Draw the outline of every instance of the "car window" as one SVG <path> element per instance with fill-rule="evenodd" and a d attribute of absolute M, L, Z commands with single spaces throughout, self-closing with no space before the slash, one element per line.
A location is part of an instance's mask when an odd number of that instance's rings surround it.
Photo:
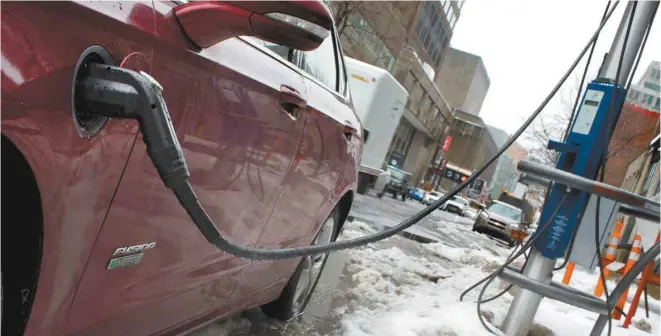
<path fill-rule="evenodd" d="M 517 221 L 521 220 L 522 211 L 519 209 L 511 207 L 498 203 L 493 203 L 486 208 L 490 211 L 488 212 L 493 212 L 500 215 Z"/>
<path fill-rule="evenodd" d="M 240 38 L 255 45 L 261 46 L 273 52 L 284 59 L 291 62 L 293 57 L 293 49 L 281 45 L 266 41 L 260 39 L 255 37 L 249 36 L 243 36 Z"/>
<path fill-rule="evenodd" d="M 332 90 L 337 91 L 337 75 L 338 77 L 336 58 L 336 54 L 334 46 L 334 34 L 329 34 L 319 47 L 312 51 L 301 51 L 299 64 L 301 69 L 302 69 L 318 80 Z"/>

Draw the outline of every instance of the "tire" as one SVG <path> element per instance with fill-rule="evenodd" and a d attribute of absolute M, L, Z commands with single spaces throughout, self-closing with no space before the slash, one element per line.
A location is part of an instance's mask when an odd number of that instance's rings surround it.
<path fill-rule="evenodd" d="M 324 268 L 329 255 L 327 254 L 310 257 L 304 257 L 299 264 L 286 285 L 280 295 L 276 300 L 266 304 L 261 307 L 264 314 L 268 317 L 283 321 L 287 321 L 303 313 L 316 287 Z M 338 235 L 339 221 L 339 209 L 336 207 L 323 224 L 322 228 L 313 242 L 313 244 L 324 244 L 335 241 Z M 308 278 L 307 288 L 304 293 L 298 286 L 305 278 L 304 273 L 311 264 L 315 270 L 314 279 Z"/>
<path fill-rule="evenodd" d="M 406 195 L 404 194 L 402 194 L 401 197 L 402 202 L 405 202 L 406 200 Z"/>
<path fill-rule="evenodd" d="M 474 232 L 478 232 L 479 234 L 479 228 L 476 221 L 475 223 L 474 221 L 474 224 L 472 228 L 473 233 Z"/>
<path fill-rule="evenodd" d="M 377 196 L 379 198 L 383 198 L 383 197 L 385 193 L 385 191 L 378 193 Z"/>
<path fill-rule="evenodd" d="M 2 137 L 3 164 L 2 169 L 2 193 L 8 196 L 2 198 L 1 207 L 3 209 L 1 219 L 4 224 L 2 228 L 2 261 L 0 286 L 2 311 L 2 335 L 23 335 L 31 314 L 32 304 L 35 301 L 42 253 L 43 239 L 42 225 L 43 221 L 40 205 L 39 189 L 27 162 L 9 141 Z M 20 256 L 12 258 L 12 250 L 16 244 L 20 249 Z M 19 223 L 21 225 L 9 225 Z"/>

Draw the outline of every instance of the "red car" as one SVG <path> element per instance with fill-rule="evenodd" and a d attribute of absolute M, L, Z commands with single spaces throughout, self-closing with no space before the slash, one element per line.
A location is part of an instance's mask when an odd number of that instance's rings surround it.
<path fill-rule="evenodd" d="M 2 6 L 2 334 L 39 336 L 60 335 L 178 335 L 230 313 L 261 305 L 267 316 L 287 320 L 303 311 L 327 257 L 321 256 L 273 261 L 251 261 L 223 253 L 207 242 L 161 179 L 149 158 L 137 120 L 109 119 L 80 110 L 79 81 L 91 63 L 112 65 L 148 74 L 162 85 L 164 99 L 190 171 L 189 181 L 203 206 L 226 238 L 246 246 L 274 248 L 326 243 L 335 239 L 351 207 L 362 148 L 362 128 L 351 104 L 342 54 L 327 3 L 317 1 L 283 2 L 151 2 L 98 1 L 94 2 L 6 2 Z"/>

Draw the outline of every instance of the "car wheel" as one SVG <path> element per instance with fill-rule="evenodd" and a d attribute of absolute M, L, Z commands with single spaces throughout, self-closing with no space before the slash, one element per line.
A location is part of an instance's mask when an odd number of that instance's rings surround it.
<path fill-rule="evenodd" d="M 380 198 L 382 198 L 384 195 L 385 191 L 383 192 L 377 193 L 377 197 Z"/>
<path fill-rule="evenodd" d="M 266 304 L 262 306 L 262 311 L 269 317 L 283 321 L 289 320 L 303 313 L 316 287 L 327 260 L 328 254 L 322 254 L 303 258 L 280 295 L 275 301 Z M 312 243 L 312 245 L 323 245 L 334 241 L 337 237 L 337 230 L 339 223 L 339 210 L 336 208 L 326 220 L 321 229 Z"/>
<path fill-rule="evenodd" d="M 402 202 L 405 202 L 406 201 L 406 197 L 405 194 L 402 194 L 401 196 Z"/>
<path fill-rule="evenodd" d="M 473 233 L 474 232 L 478 232 L 479 234 L 479 228 L 477 222 L 474 222 L 474 224 L 472 228 Z"/>

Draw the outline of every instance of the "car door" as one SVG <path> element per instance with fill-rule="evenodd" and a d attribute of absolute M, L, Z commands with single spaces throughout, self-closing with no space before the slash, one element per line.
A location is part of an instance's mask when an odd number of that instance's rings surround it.
<path fill-rule="evenodd" d="M 307 107 L 304 114 L 305 123 L 302 138 L 290 172 L 276 205 L 258 242 L 258 246 L 272 248 L 308 245 L 349 184 L 355 181 L 359 147 L 362 142 L 359 134 L 345 135 L 347 128 L 360 129 L 360 124 L 349 103 L 345 72 L 338 41 L 333 31 L 317 50 L 309 52 L 295 51 L 293 61 L 299 68 L 305 79 L 307 91 Z M 297 264 L 298 259 L 293 260 L 261 261 L 252 266 L 248 272 L 260 272 L 260 277 L 251 277 L 251 282 L 243 284 L 234 296 L 239 296 L 282 277 L 288 277 Z"/>
<path fill-rule="evenodd" d="M 230 39 L 199 52 L 190 50 L 171 11 L 178 4 L 167 2 L 155 2 L 155 22 L 157 33 L 154 37 L 151 74 L 164 88 L 164 97 L 191 173 L 190 182 L 206 211 L 222 233 L 232 241 L 244 245 L 255 245 L 280 194 L 296 152 L 303 128 L 303 120 L 296 118 L 296 110 L 285 110 L 281 103 L 282 93 L 298 92 L 299 98 L 305 98 L 305 87 L 302 77 L 275 54 L 240 39 Z M 242 271 L 252 262 L 220 252 L 207 242 L 192 222 L 171 191 L 164 186 L 145 151 L 145 145 L 139 137 L 129 158 L 125 172 L 79 288 L 70 319 L 86 324 L 98 324 L 100 328 L 88 330 L 90 334 L 125 335 L 148 335 L 212 313 L 221 314 L 229 310 L 232 293 L 243 280 Z M 142 244 L 148 245 L 139 264 L 129 267 L 109 269 L 109 262 L 117 248 Z"/>
<path fill-rule="evenodd" d="M 122 63 L 135 69 L 148 71 L 147 62 L 139 62 L 129 55 L 144 55 L 144 61 L 151 57 L 151 46 L 147 37 L 154 32 L 154 15 L 151 1 L 46 2 L 14 2 L 2 4 L 2 133 L 23 153 L 30 164 L 40 189 L 43 241 L 36 295 L 25 336 L 65 335 L 71 304 L 125 166 L 138 130 L 136 121 L 109 120 L 102 124 L 95 121 L 88 123 L 87 133 L 75 124 L 72 109 L 72 83 L 77 62 L 83 53 L 92 46 L 102 46 L 117 64 Z M 15 259 L 17 263 L 25 263 L 30 253 L 25 250 Z M 33 293 L 23 292 L 24 298 L 29 298 Z M 98 132 L 90 131 L 100 125 Z"/>

